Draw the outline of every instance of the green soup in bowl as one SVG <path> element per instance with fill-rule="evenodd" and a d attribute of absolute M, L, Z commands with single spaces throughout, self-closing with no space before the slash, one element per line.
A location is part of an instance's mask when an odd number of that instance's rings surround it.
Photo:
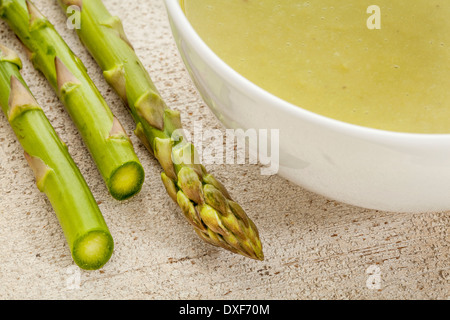
<path fill-rule="evenodd" d="M 403 1 L 381 0 L 373 2 L 357 0 L 344 1 L 326 0 L 307 1 L 289 0 L 183 0 L 182 5 L 188 19 L 198 34 L 215 53 L 239 73 L 262 88 L 291 103 L 316 113 L 346 122 L 369 127 L 400 132 L 429 133 L 450 133 L 450 18 L 450 0 L 425 0 Z M 377 10 L 370 10 L 372 2 L 377 4 Z M 373 29 L 369 23 L 377 23 L 377 27 Z"/>

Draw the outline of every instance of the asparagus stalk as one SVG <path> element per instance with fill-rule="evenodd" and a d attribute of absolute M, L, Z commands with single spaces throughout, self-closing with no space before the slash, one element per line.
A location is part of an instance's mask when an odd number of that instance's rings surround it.
<path fill-rule="evenodd" d="M 59 138 L 42 110 L 30 92 L 19 71 L 22 65 L 21 61 L 15 52 L 5 47 L 0 44 L 0 105 L 20 143 L 25 151 L 25 157 L 35 174 L 37 185 L 40 191 L 46 194 L 54 209 L 63 230 L 74 260 L 81 268 L 90 270 L 101 268 L 111 257 L 114 245 L 112 237 L 94 198 L 79 170 L 69 154 L 66 146 Z"/>
<path fill-rule="evenodd" d="M 100 0 L 58 0 L 65 12 L 69 6 L 77 6 L 80 11 L 81 27 L 77 32 L 82 42 L 103 70 L 105 79 L 117 92 L 128 107 L 137 125 L 135 133 L 143 143 L 156 157 L 163 169 L 162 180 L 169 195 L 181 208 L 186 218 L 193 226 L 197 234 L 208 243 L 225 248 L 230 251 L 255 259 L 263 260 L 262 246 L 256 226 L 248 217 L 240 205 L 234 202 L 223 185 L 201 165 L 194 161 L 196 153 L 195 147 L 177 134 L 181 128 L 180 112 L 169 110 L 126 36 L 120 19 L 111 15 Z"/>
<path fill-rule="evenodd" d="M 30 0 L 0 0 L 0 15 L 9 25 L 29 51 L 29 56 L 35 67 L 43 73 L 54 89 L 80 132 L 112 196 L 118 200 L 128 199 L 140 191 L 144 181 L 144 171 L 135 153 L 130 139 L 118 120 L 114 116 L 107 104 L 88 75 L 85 67 L 70 49 L 48 20 L 37 9 Z"/>

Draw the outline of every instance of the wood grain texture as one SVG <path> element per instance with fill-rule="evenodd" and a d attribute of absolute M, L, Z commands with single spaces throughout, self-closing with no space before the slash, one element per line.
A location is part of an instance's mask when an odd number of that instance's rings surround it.
<path fill-rule="evenodd" d="M 134 124 L 126 109 L 102 77 L 101 71 L 80 43 L 73 30 L 67 30 L 64 15 L 54 0 L 35 0 L 36 5 L 53 23 L 74 51 L 88 67 L 89 73 L 130 136 L 147 174 L 142 192 L 136 197 L 121 204 L 110 197 L 75 127 L 43 76 L 33 69 L 24 50 L 5 23 L 0 23 L 0 42 L 18 51 L 24 63 L 24 77 L 61 138 L 66 142 L 75 161 L 79 166 L 100 205 L 116 243 L 115 252 L 111 260 L 102 270 L 91 272 L 80 271 L 73 263 L 61 230 L 49 203 L 35 186 L 33 175 L 24 158 L 22 150 L 4 116 L 0 118 L 0 298 L 95 299 L 405 299 L 450 299 L 450 212 L 411 214 L 382 212 L 357 208 L 323 198 L 292 184 L 277 176 L 260 176 L 260 167 L 251 165 L 207 166 L 222 181 L 259 227 L 266 255 L 265 262 L 256 262 L 204 244 L 195 234 L 166 193 L 159 176 L 162 169 L 133 134 Z M 201 121 L 209 128 L 223 129 L 199 96 L 180 58 L 171 34 L 162 0 L 136 0 L 132 1 L 104 0 L 108 9 L 122 18 L 127 35 L 164 98 L 171 107 L 181 111 L 184 127 L 192 129 L 195 121 Z M 378 267 L 381 274 L 381 289 L 370 290 L 366 283 L 370 275 L 365 272 L 372 266 Z M 78 276 L 80 280 L 79 286 L 72 281 Z"/>

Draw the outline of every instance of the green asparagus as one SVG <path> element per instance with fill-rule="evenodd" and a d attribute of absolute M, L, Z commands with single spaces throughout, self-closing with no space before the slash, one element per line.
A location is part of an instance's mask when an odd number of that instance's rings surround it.
<path fill-rule="evenodd" d="M 90 78 L 85 67 L 78 57 L 73 53 L 49 21 L 38 10 L 30 0 L 0 0 L 0 15 L 9 25 L 29 51 L 29 56 L 35 68 L 42 72 L 50 83 L 67 110 L 78 129 L 101 174 L 112 196 L 118 200 L 128 199 L 140 191 L 144 181 L 144 171 L 135 153 L 130 139 L 118 120 L 114 116 L 107 104 Z"/>
<path fill-rule="evenodd" d="M 104 76 L 128 107 L 136 123 L 136 134 L 157 159 L 162 167 L 162 180 L 169 195 L 180 207 L 186 218 L 193 226 L 197 234 L 204 240 L 209 243 L 254 259 L 263 260 L 263 251 L 257 228 L 248 217 L 240 205 L 234 202 L 223 185 L 200 164 L 195 161 L 196 157 L 195 147 L 178 134 L 181 124 L 179 112 L 169 109 L 166 105 L 126 36 L 120 18 L 110 15 L 101 0 L 58 0 L 64 11 L 68 12 L 68 6 L 78 11 L 81 24 L 77 31 L 80 38 L 104 72 Z"/>
<path fill-rule="evenodd" d="M 63 230 L 74 260 L 81 268 L 90 270 L 101 268 L 111 257 L 114 244 L 110 233 L 96 202 L 89 188 L 79 170 L 69 154 L 66 146 L 60 139 L 28 88 L 20 74 L 21 61 L 15 52 L 5 47 L 0 44 L 0 104 L 3 111 L 25 152 L 25 157 L 35 174 L 37 185 L 40 191 L 46 194 L 54 209 Z"/>

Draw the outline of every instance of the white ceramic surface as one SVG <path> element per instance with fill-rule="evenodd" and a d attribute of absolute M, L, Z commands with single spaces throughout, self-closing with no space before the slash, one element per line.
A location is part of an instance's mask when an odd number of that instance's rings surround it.
<path fill-rule="evenodd" d="M 315 114 L 286 102 L 263 90 L 241 76 L 216 56 L 200 38 L 187 20 L 177 0 L 165 0 L 166 6 L 174 37 L 185 64 L 202 97 L 221 122 L 228 128 L 257 129 L 280 129 L 280 175 L 307 189 L 332 199 L 366 208 L 390 211 L 409 212 L 441 211 L 450 210 L 450 135 L 436 135 L 397 133 L 367 128 L 349 124 Z"/>

